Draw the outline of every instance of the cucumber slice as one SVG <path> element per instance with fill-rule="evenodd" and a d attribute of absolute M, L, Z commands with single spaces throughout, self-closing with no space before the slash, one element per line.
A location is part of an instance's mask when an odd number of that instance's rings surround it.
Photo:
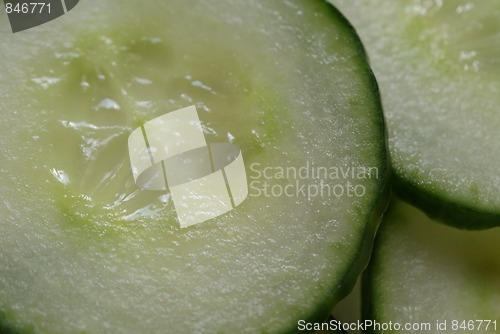
<path fill-rule="evenodd" d="M 383 121 L 377 87 L 361 45 L 350 24 L 329 4 L 322 1 L 162 1 L 134 2 L 86 0 L 62 18 L 19 34 L 2 33 L 1 59 L 6 66 L 0 81 L 1 142 L 0 233 L 0 330 L 18 333 L 270 333 L 296 331 L 298 320 L 323 321 L 335 304 L 347 293 L 366 264 L 374 232 L 388 199 L 388 163 Z M 325 181 L 331 185 L 350 183 L 364 188 L 363 196 L 251 196 L 228 214 L 188 228 L 179 228 L 171 198 L 163 192 L 137 191 L 130 167 L 127 144 L 129 133 L 146 121 L 193 103 L 197 106 L 208 142 L 233 142 L 241 148 L 250 182 L 265 168 L 314 166 L 343 168 L 364 167 L 377 168 L 378 174 L 363 178 L 349 174 Z M 273 176 L 268 184 L 283 186 L 297 182 Z M 320 180 L 297 180 L 306 185 L 317 185 Z"/>
<path fill-rule="evenodd" d="M 397 323 L 401 325 L 410 324 L 421 327 L 417 330 L 387 330 L 371 327 L 369 333 L 378 333 L 496 333 L 500 324 L 500 266 L 500 254 L 500 228 L 484 231 L 464 231 L 435 223 L 415 207 L 400 201 L 394 201 L 382 223 L 377 238 L 374 252 L 363 283 L 363 318 L 376 321 L 380 324 Z M 429 324 L 430 330 L 423 328 Z M 446 329 L 442 324 L 446 320 Z M 485 328 L 490 320 L 488 329 Z M 441 327 L 437 328 L 437 321 Z"/>
<path fill-rule="evenodd" d="M 500 3 L 475 0 L 453 0 L 435 1 L 417 0 L 405 1 L 333 0 L 354 24 L 367 49 L 373 69 L 380 84 L 385 115 L 388 123 L 389 144 L 395 177 L 395 190 L 402 197 L 416 204 L 432 216 L 449 224 L 468 229 L 480 229 L 500 225 L 500 179 L 497 174 L 500 163 L 500 115 L 498 111 L 500 88 L 498 77 L 500 66 Z"/>

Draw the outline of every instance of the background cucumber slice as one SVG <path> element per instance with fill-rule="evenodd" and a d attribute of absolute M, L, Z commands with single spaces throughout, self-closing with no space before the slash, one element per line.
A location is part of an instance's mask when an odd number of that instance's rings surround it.
<path fill-rule="evenodd" d="M 498 112 L 500 85 L 498 78 L 500 67 L 500 2 L 450 0 L 438 1 L 414 0 L 396 2 L 392 1 L 346 0 L 332 0 L 354 25 L 365 45 L 374 71 L 380 84 L 385 115 L 388 123 L 389 144 L 395 176 L 395 188 L 399 195 L 415 203 L 429 214 L 446 222 L 463 228 L 478 229 L 500 225 L 500 179 L 497 174 L 500 163 L 500 116 Z"/>
<path fill-rule="evenodd" d="M 2 41 L 1 56 L 4 66 L 0 82 L 1 142 L 0 215 L 0 303 L 2 331 L 30 333 L 201 333 L 284 332 L 297 330 L 297 320 L 323 321 L 335 303 L 347 293 L 366 264 L 376 226 L 387 199 L 388 172 L 383 120 L 376 84 L 357 36 L 344 18 L 326 2 L 296 0 L 280 3 L 264 1 L 154 2 L 93 1 L 87 0 L 63 17 L 34 29 L 11 35 L 4 17 L 0 22 Z M 365 196 L 315 197 L 251 197 L 230 213 L 188 229 L 179 229 L 169 196 L 160 192 L 138 192 L 131 176 L 127 148 L 127 135 L 143 122 L 192 103 L 198 106 L 208 142 L 233 142 L 241 147 L 249 176 L 256 176 L 248 167 L 253 163 L 269 166 L 304 166 L 308 161 L 316 166 L 339 167 L 365 166 L 378 168 L 378 177 L 352 181 L 365 186 Z"/>
<path fill-rule="evenodd" d="M 497 333 L 500 323 L 500 264 L 498 260 L 500 256 L 500 229 L 496 228 L 486 231 L 463 231 L 433 222 L 423 213 L 409 204 L 396 200 L 392 204 L 381 225 L 372 259 L 364 277 L 363 288 L 364 292 L 363 317 L 381 322 L 423 324 L 430 323 L 432 330 L 369 331 L 377 333 Z M 486 322 L 479 328 L 479 322 L 466 330 L 461 327 L 465 319 L 465 326 L 471 326 L 470 320 L 485 320 L 496 321 L 496 330 L 492 322 L 486 331 Z M 447 329 L 436 330 L 436 321 L 447 321 Z M 455 319 L 458 327 L 452 327 Z"/>

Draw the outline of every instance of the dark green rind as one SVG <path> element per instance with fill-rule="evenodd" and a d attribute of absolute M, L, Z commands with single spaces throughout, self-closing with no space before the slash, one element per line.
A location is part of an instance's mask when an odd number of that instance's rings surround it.
<path fill-rule="evenodd" d="M 394 191 L 400 198 L 420 208 L 432 219 L 450 226 L 468 230 L 483 230 L 500 226 L 500 211 L 496 211 L 472 206 L 467 203 L 460 202 L 450 198 L 446 194 L 439 191 L 432 191 L 403 178 L 394 172 Z"/>
<path fill-rule="evenodd" d="M 297 333 L 297 324 L 298 320 L 304 320 L 309 323 L 319 323 L 324 321 L 328 321 L 332 310 L 336 304 L 346 297 L 352 290 L 359 276 L 367 266 L 371 256 L 374 245 L 375 236 L 383 216 L 389 206 L 392 180 L 392 175 L 387 138 L 387 132 L 383 114 L 379 91 L 378 84 L 368 62 L 368 57 L 363 45 L 355 29 L 347 19 L 334 5 L 327 1 L 319 0 L 333 19 L 338 20 L 352 33 L 353 41 L 358 47 L 360 59 L 367 60 L 363 66 L 370 81 L 373 89 L 376 108 L 380 114 L 380 122 L 379 126 L 382 137 L 381 139 L 384 143 L 380 156 L 386 157 L 380 173 L 382 182 L 377 199 L 374 204 L 366 226 L 365 232 L 361 239 L 360 251 L 353 262 L 350 268 L 345 273 L 341 288 L 331 291 L 331 294 L 320 303 L 316 311 L 303 319 L 298 319 L 285 333 Z M 346 333 L 342 331 L 340 333 Z"/>
<path fill-rule="evenodd" d="M 13 324 L 13 322 L 6 313 L 0 311 L 0 334 L 35 334 L 35 330 L 31 327 L 23 326 L 24 327 L 19 327 Z"/>
<path fill-rule="evenodd" d="M 377 298 L 373 298 L 369 287 L 369 281 L 372 274 L 372 261 L 375 261 L 373 253 L 372 258 L 369 265 L 365 271 L 362 276 L 361 285 L 361 320 L 371 320 L 375 319 L 375 312 L 373 308 L 373 301 Z M 369 334 L 377 334 L 373 330 L 369 329 L 365 329 L 364 333 Z"/>
<path fill-rule="evenodd" d="M 375 240 L 374 250 L 369 264 L 362 276 L 361 295 L 361 318 L 364 320 L 369 320 L 383 322 L 383 321 L 380 315 L 380 309 L 381 305 L 376 302 L 381 300 L 381 293 L 376 289 L 374 289 L 374 282 L 382 266 L 383 258 L 388 253 L 384 253 L 381 246 L 390 235 L 390 233 L 386 233 L 384 223 L 381 223 L 380 230 Z M 398 196 L 393 198 L 389 207 L 383 219 L 389 219 L 396 209 L 398 205 L 403 199 Z M 381 334 L 369 327 L 364 333 L 371 334 Z M 451 226 L 456 228 L 456 224 Z"/>
<path fill-rule="evenodd" d="M 370 286 L 370 282 L 375 273 L 375 268 L 377 268 L 380 260 L 380 255 L 379 254 L 377 245 L 382 242 L 383 236 L 381 233 L 378 233 L 374 243 L 374 247 L 369 264 L 365 270 L 362 275 L 361 282 L 361 320 L 372 320 L 377 319 L 377 313 L 376 304 L 373 302 L 378 299 L 376 294 Z M 376 334 L 378 333 L 371 329 L 365 329 L 364 333 L 371 334 Z M 389 216 L 391 213 L 392 206 L 389 206 L 384 216 Z M 383 229 L 383 224 L 381 224 L 380 228 Z"/>
<path fill-rule="evenodd" d="M 373 295 L 375 293 L 370 289 L 370 285 L 369 283 L 373 275 L 374 269 L 379 261 L 377 251 L 377 246 L 380 242 L 381 237 L 379 233 L 375 239 L 372 255 L 370 259 L 370 262 L 361 276 L 361 321 L 367 320 L 371 320 L 376 319 L 376 308 L 373 302 L 377 297 Z M 376 332 L 370 329 L 366 329 L 364 332 L 368 334 L 376 334 Z M 391 205 L 387 210 L 386 215 L 390 213 Z"/>
<path fill-rule="evenodd" d="M 329 317 L 334 306 L 348 295 L 354 287 L 357 279 L 362 272 L 367 268 L 374 246 L 375 236 L 383 216 L 389 206 L 392 181 L 392 173 L 389 155 L 386 126 L 384 119 L 378 84 L 369 64 L 368 56 L 360 39 L 355 29 L 344 15 L 330 2 L 321 0 L 332 18 L 340 21 L 352 33 L 353 41 L 358 47 L 360 58 L 367 60 L 363 66 L 370 81 L 373 89 L 376 108 L 380 114 L 380 131 L 383 138 L 381 138 L 385 144 L 382 149 L 381 156 L 386 156 L 385 163 L 380 170 L 382 182 L 377 200 L 374 205 L 366 226 L 365 232 L 361 239 L 363 244 L 360 247 L 360 251 L 350 268 L 345 273 L 341 288 L 331 292 L 332 298 L 327 298 L 318 306 L 318 311 L 306 318 L 306 321 L 311 323 L 324 321 Z M 296 327 L 290 329 L 290 333 L 298 332 Z"/>
<path fill-rule="evenodd" d="M 465 196 L 461 198 L 455 194 L 449 193 L 443 184 L 437 183 L 423 185 L 416 179 L 410 175 L 406 174 L 408 171 L 406 167 L 394 164 L 394 192 L 401 198 L 413 204 L 422 210 L 432 219 L 453 227 L 469 230 L 482 230 L 500 226 L 500 206 L 496 205 L 485 206 L 484 203 L 475 200 L 473 195 Z M 364 10 L 359 2 L 353 1 L 349 2 L 343 1 L 337 1 L 337 5 L 342 9 L 349 10 L 348 13 L 352 15 L 352 20 L 356 22 L 356 11 Z M 365 33 L 370 25 L 370 20 L 374 20 L 374 16 L 360 15 L 359 23 L 364 23 Z M 420 29 L 423 27 L 413 27 L 410 29 L 407 25 L 408 30 Z M 416 46 L 419 42 L 416 38 L 414 42 Z M 419 36 L 417 32 L 413 31 L 412 34 Z M 481 74 L 491 75 L 486 71 Z M 366 33 L 366 38 L 371 35 Z M 450 65 L 439 64 L 447 67 Z M 405 15 L 402 11 L 400 15 Z M 335 3 L 335 0 L 329 0 Z M 430 51 L 430 43 L 428 46 Z"/>

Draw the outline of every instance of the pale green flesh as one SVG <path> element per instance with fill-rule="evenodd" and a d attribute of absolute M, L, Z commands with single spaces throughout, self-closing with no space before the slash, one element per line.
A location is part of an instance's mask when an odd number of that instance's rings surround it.
<path fill-rule="evenodd" d="M 1 58 L 7 66 L 0 79 L 0 133 L 2 173 L 0 188 L 0 328 L 39 333 L 110 333 L 205 332 L 281 332 L 295 329 L 298 319 L 324 317 L 365 265 L 360 253 L 371 241 L 374 221 L 378 218 L 380 195 L 385 196 L 387 176 L 383 122 L 374 81 L 354 32 L 339 15 L 323 2 L 295 1 L 274 7 L 266 2 L 187 4 L 183 1 L 153 4 L 85 1 L 64 17 L 36 29 L 10 35 L 3 20 Z M 318 166 L 362 166 L 378 168 L 379 178 L 358 181 L 366 187 L 365 197 L 271 198 L 250 198 L 228 214 L 188 229 L 179 229 L 171 201 L 162 192 L 139 192 L 133 181 L 126 144 L 129 133 L 145 121 L 190 104 L 196 104 L 209 142 L 229 142 L 231 137 L 241 147 L 248 175 L 253 162 L 266 166 L 303 166 L 308 160 Z M 95 109 L 106 97 L 118 103 L 120 110 Z"/>
<path fill-rule="evenodd" d="M 365 318 L 382 322 L 431 324 L 431 331 L 406 331 L 417 333 L 496 333 L 500 324 L 500 266 L 498 260 L 500 256 L 500 229 L 496 228 L 486 231 L 464 231 L 436 223 L 416 208 L 396 199 L 381 225 L 374 252 L 364 283 Z M 496 332 L 492 323 L 487 331 L 485 322 L 480 329 L 477 321 L 473 331 L 452 330 L 453 320 L 458 320 L 460 326 L 463 320 L 497 320 Z M 447 330 L 436 330 L 436 323 L 447 320 Z M 385 331 L 384 333 L 400 333 L 401 331 Z"/>
<path fill-rule="evenodd" d="M 500 115 L 499 111 L 500 99 L 500 3 L 481 1 L 430 1 L 418 0 L 406 1 L 332 0 L 353 24 L 365 45 L 373 69 L 380 84 L 385 116 L 388 124 L 389 144 L 394 171 L 404 190 L 410 193 L 400 193 L 409 199 L 416 197 L 420 206 L 449 223 L 473 229 L 500 225 L 500 179 L 497 174 L 500 163 Z M 450 219 L 457 207 L 465 211 Z M 441 208 L 436 203 L 442 203 Z"/>

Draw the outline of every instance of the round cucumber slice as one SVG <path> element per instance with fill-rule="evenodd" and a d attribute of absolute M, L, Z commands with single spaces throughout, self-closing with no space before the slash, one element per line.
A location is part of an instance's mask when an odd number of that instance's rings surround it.
<path fill-rule="evenodd" d="M 394 330 L 371 327 L 369 332 L 374 333 L 496 333 L 500 324 L 500 264 L 498 260 L 500 256 L 500 229 L 496 228 L 486 231 L 463 231 L 433 222 L 422 212 L 410 205 L 400 201 L 394 201 L 381 225 L 370 264 L 364 277 L 363 293 L 364 303 L 363 317 L 385 325 L 392 321 Z M 409 324 L 413 330 L 405 329 L 395 330 L 395 322 L 402 326 Z"/>
<path fill-rule="evenodd" d="M 454 0 L 434 1 L 416 0 L 399 2 L 359 0 L 355 1 L 333 0 L 353 23 L 365 45 L 374 71 L 380 84 L 385 115 L 388 123 L 389 144 L 395 177 L 395 190 L 402 197 L 421 207 L 430 215 L 449 224 L 468 229 L 480 229 L 500 225 L 500 179 L 497 174 L 500 163 L 500 116 L 498 112 L 500 85 L 498 74 L 500 70 L 500 2 Z"/>
<path fill-rule="evenodd" d="M 0 329 L 7 332 L 35 333 L 274 333 L 296 331 L 299 320 L 323 321 L 335 303 L 347 293 L 366 264 L 376 227 L 388 199 L 388 163 L 382 113 L 376 83 L 354 30 L 332 6 L 322 1 L 220 1 L 202 2 L 168 1 L 132 2 L 87 0 L 59 19 L 22 33 L 10 34 L 3 20 L 1 59 L 5 67 L 0 82 L 1 142 L 0 233 Z M 128 135 L 146 121 L 193 104 L 197 106 L 207 143 L 233 143 L 241 148 L 250 188 L 248 198 L 235 209 L 214 219 L 181 230 L 168 192 L 138 190 L 131 171 L 127 145 Z M 315 187 L 325 184 L 336 188 L 336 193 L 315 194 L 298 189 L 293 196 L 276 194 L 282 186 Z M 328 168 L 328 178 L 323 173 L 312 175 L 313 168 Z M 276 189 L 265 195 L 264 181 Z M 280 178 L 280 167 L 291 174 Z M 300 169 L 309 176 L 292 174 Z"/>

